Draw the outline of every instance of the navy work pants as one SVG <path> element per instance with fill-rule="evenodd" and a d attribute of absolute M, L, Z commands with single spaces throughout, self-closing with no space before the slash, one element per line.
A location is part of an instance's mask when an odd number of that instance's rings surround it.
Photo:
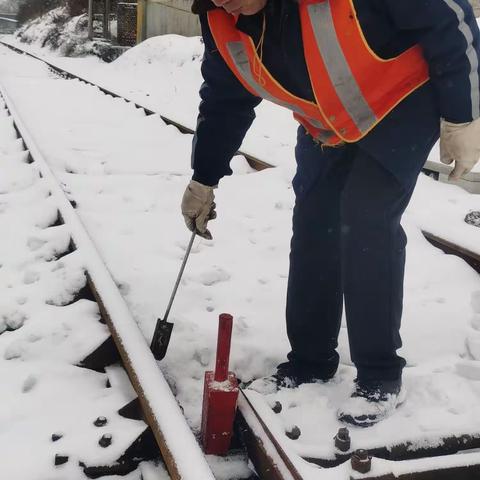
<path fill-rule="evenodd" d="M 331 377 L 338 367 L 337 340 L 341 324 L 343 302 L 345 306 L 351 357 L 358 371 L 358 379 L 364 381 L 400 379 L 405 362 L 396 352 L 401 345 L 400 328 L 402 310 L 406 236 L 400 224 L 402 215 L 411 197 L 420 166 L 409 181 L 401 182 L 378 161 L 354 144 L 333 148 L 321 148 L 300 128 L 296 153 L 298 168 L 294 183 L 296 203 L 294 208 L 287 301 L 287 330 L 292 349 L 288 359 L 319 377 Z"/>

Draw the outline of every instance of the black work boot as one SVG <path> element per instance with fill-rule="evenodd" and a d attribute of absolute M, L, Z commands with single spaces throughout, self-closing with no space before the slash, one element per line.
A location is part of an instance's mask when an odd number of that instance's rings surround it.
<path fill-rule="evenodd" d="M 393 414 L 396 408 L 404 402 L 406 397 L 406 392 L 401 380 L 393 381 L 375 381 L 363 382 L 355 380 L 355 389 L 349 399 L 344 402 L 337 412 L 338 419 L 343 422 L 352 425 L 362 427 L 369 427 Z"/>
<path fill-rule="evenodd" d="M 313 369 L 297 362 L 290 361 L 278 365 L 276 373 L 269 376 L 258 379 L 249 384 L 248 388 L 265 395 L 271 394 L 276 392 L 281 388 L 296 388 L 301 385 L 307 383 L 325 383 L 332 379 L 335 374 L 336 369 L 325 372 L 319 373 L 318 369 Z"/>

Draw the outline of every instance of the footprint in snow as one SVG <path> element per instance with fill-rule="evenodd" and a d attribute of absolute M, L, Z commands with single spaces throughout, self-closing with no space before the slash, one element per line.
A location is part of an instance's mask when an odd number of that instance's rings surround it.
<path fill-rule="evenodd" d="M 117 287 L 122 295 L 125 296 L 127 296 L 130 292 L 131 288 L 129 284 L 127 283 L 119 282 L 118 284 L 117 282 Z"/>
<path fill-rule="evenodd" d="M 200 363 L 203 367 L 207 367 L 210 363 L 212 358 L 212 353 L 211 349 L 207 348 L 196 349 L 193 355 L 193 359 Z"/>
<path fill-rule="evenodd" d="M 32 271 L 26 271 L 24 275 L 23 282 L 23 283 L 27 285 L 32 284 L 36 282 L 40 279 L 40 275 L 38 272 Z"/>
<path fill-rule="evenodd" d="M 29 343 L 35 343 L 39 341 L 43 338 L 41 335 L 33 333 L 32 333 L 28 335 L 26 339 Z"/>
<path fill-rule="evenodd" d="M 19 297 L 16 299 L 16 303 L 19 305 L 25 305 L 25 304 L 27 301 L 28 300 L 27 297 Z"/>
<path fill-rule="evenodd" d="M 454 415 L 459 415 L 462 413 L 459 410 L 453 407 L 451 407 L 447 409 L 448 412 Z"/>
<path fill-rule="evenodd" d="M 27 318 L 26 314 L 20 311 L 11 311 L 8 316 L 4 317 L 5 322 L 8 329 L 12 331 L 21 328 L 24 324 Z"/>
<path fill-rule="evenodd" d="M 52 272 L 54 272 L 65 268 L 65 264 L 61 261 L 56 261 L 58 262 L 55 262 L 50 270 Z"/>
<path fill-rule="evenodd" d="M 219 283 L 228 281 L 231 277 L 229 273 L 219 267 L 214 267 L 212 270 L 205 272 L 200 275 L 200 282 L 205 286 L 212 286 Z"/>
<path fill-rule="evenodd" d="M 474 312 L 480 314 L 480 289 L 479 291 L 473 292 L 471 296 L 471 305 L 473 309 Z"/>
<path fill-rule="evenodd" d="M 9 360 L 18 359 L 22 357 L 24 352 L 23 344 L 21 342 L 17 341 L 11 344 L 7 348 L 4 353 L 4 358 L 5 360 Z"/>
<path fill-rule="evenodd" d="M 27 393 L 29 392 L 36 386 L 37 382 L 37 378 L 33 375 L 29 375 L 23 383 L 22 388 L 22 393 Z"/>
<path fill-rule="evenodd" d="M 27 245 L 30 250 L 32 251 L 36 251 L 46 244 L 47 243 L 49 243 L 47 241 L 39 238 L 34 237 L 30 237 L 27 241 Z"/>
<path fill-rule="evenodd" d="M 480 361 L 480 332 L 474 331 L 472 331 L 469 335 L 467 339 L 467 346 L 468 352 L 473 359 L 479 361 Z"/>
<path fill-rule="evenodd" d="M 248 330 L 248 324 L 245 317 L 244 316 L 240 316 L 235 319 L 234 326 L 234 331 L 238 334 L 242 334 Z"/>
<path fill-rule="evenodd" d="M 470 360 L 465 360 L 457 363 L 456 366 L 457 373 L 461 376 L 467 379 L 476 381 L 480 381 L 480 361 Z"/>

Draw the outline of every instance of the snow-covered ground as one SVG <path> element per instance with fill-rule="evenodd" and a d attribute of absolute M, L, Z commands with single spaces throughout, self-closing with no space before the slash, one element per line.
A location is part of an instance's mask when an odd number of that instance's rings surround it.
<path fill-rule="evenodd" d="M 40 147 L 74 200 L 81 215 L 147 339 L 151 336 L 156 318 L 163 315 L 189 237 L 179 211 L 180 198 L 191 174 L 189 164 L 191 137 L 165 125 L 158 116 L 147 116 L 122 100 L 115 100 L 82 83 L 57 78 L 41 64 L 0 47 L 0 77 Z M 245 381 L 270 373 L 289 351 L 283 322 L 293 197 L 290 181 L 295 168 L 291 148 L 295 127 L 288 114 L 282 117 L 283 126 L 270 120 L 279 118 L 278 111 L 264 103 L 245 149 L 280 167 L 254 174 L 242 157 L 233 160 L 235 175 L 224 180 L 216 193 L 219 218 L 212 225 L 214 241 L 197 240 L 171 316 L 176 322 L 169 355 L 161 364 L 194 431 L 199 431 L 203 372 L 213 366 L 217 316 L 225 310 L 235 316 L 232 369 Z M 480 198 L 421 176 L 415 196 L 403 222 L 409 236 L 402 354 L 407 358 L 406 383 L 412 393 L 398 415 L 371 430 L 379 443 L 390 444 L 411 435 L 435 437 L 454 431 L 480 431 L 480 283 L 478 275 L 460 260 L 433 249 L 422 236 L 419 228 L 441 229 L 446 225 L 451 235 L 479 251 L 480 230 L 462 222 L 469 209 L 480 209 Z M 199 79 L 198 66 L 201 50 L 198 40 L 171 36 L 150 41 L 108 66 L 91 59 L 59 59 L 55 60 L 164 113 L 194 125 Z M 342 366 L 337 380 L 328 386 L 313 385 L 280 394 L 285 406 L 284 422 L 299 424 L 303 433 L 295 447 L 300 453 L 327 452 L 338 426 L 334 407 L 349 394 L 353 373 L 347 347 L 346 328 L 342 328 L 340 346 Z M 243 459 L 229 458 L 227 463 L 212 459 L 218 478 L 244 478 L 250 474 Z M 357 443 L 366 441 L 364 433 L 355 431 L 352 435 Z M 9 422 L 9 427 L 20 435 L 16 422 Z M 0 447 L 9 439 L 0 435 Z"/>

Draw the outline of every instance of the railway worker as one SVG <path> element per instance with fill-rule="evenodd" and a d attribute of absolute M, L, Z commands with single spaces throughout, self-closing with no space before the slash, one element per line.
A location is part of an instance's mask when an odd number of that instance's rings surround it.
<path fill-rule="evenodd" d="M 441 137 L 443 161 L 454 166 L 451 177 L 457 179 L 472 169 L 480 156 L 479 33 L 471 5 L 463 0 L 195 0 L 193 10 L 200 14 L 205 50 L 202 71 L 205 80 L 200 92 L 201 102 L 192 155 L 193 177 L 183 197 L 182 209 L 188 228 L 209 239 L 208 222 L 214 215 L 214 190 L 223 176 L 232 174 L 229 163 L 254 119 L 254 109 L 264 97 L 292 110 L 300 124 L 296 149 L 297 171 L 293 183 L 295 194 L 286 315 L 291 352 L 269 380 L 279 388 L 332 379 L 338 367 L 337 339 L 345 303 L 351 357 L 358 371 L 353 393 L 338 409 L 340 421 L 367 427 L 390 415 L 403 400 L 402 376 L 405 360 L 399 356 L 406 236 L 399 223 L 432 145 Z"/>

